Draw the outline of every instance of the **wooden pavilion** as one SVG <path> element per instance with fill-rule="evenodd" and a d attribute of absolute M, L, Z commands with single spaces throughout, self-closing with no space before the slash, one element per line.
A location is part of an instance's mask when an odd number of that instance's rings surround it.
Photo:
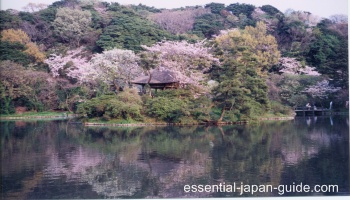
<path fill-rule="evenodd" d="M 167 70 L 160 71 L 158 70 L 152 70 L 150 75 L 147 75 L 138 77 L 131 81 L 132 85 L 133 84 L 141 85 L 143 89 L 147 84 L 153 89 L 178 89 L 180 84 L 179 85 L 179 80 L 176 79 L 176 76 L 174 72 Z"/>

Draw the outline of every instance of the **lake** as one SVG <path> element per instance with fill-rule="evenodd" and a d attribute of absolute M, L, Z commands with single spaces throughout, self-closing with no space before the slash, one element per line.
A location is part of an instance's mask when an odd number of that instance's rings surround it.
<path fill-rule="evenodd" d="M 156 127 L 86 127 L 72 120 L 32 121 L 1 121 L 1 163 L 2 197 L 6 199 L 41 199 L 104 198 L 157 198 L 204 197 L 299 196 L 332 195 L 350 195 L 349 124 L 349 116 L 334 116 L 330 117 L 299 117 L 289 121 L 266 121 L 256 124 L 222 126 Z M 299 190 L 309 185 L 310 190 Z M 316 185 L 321 190 L 316 191 Z"/>

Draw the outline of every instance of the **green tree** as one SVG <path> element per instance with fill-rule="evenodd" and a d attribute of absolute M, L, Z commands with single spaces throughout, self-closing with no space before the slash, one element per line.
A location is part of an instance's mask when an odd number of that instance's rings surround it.
<path fill-rule="evenodd" d="M 203 36 L 207 38 L 211 38 L 213 35 L 217 35 L 218 34 L 220 30 L 222 30 L 224 26 L 223 25 L 222 21 L 223 21 L 222 17 L 220 15 L 216 14 L 208 13 L 210 14 L 205 14 L 201 16 L 197 17 L 193 27 L 194 34 L 195 33 L 200 36 Z"/>
<path fill-rule="evenodd" d="M 31 63 L 31 58 L 28 54 L 24 52 L 26 48 L 24 45 L 18 42 L 12 43 L 14 42 L 2 41 L 0 43 L 0 52 L 1 52 L 0 56 L 0 60 L 3 61 L 7 60 L 15 62 L 23 65 L 26 66 Z"/>
<path fill-rule="evenodd" d="M 205 8 L 210 8 L 211 12 L 214 14 L 220 14 L 220 13 L 224 8 L 225 10 L 225 4 L 219 3 L 209 3 L 211 4 L 207 4 L 206 3 Z"/>
<path fill-rule="evenodd" d="M 19 42 L 21 44 L 25 45 L 26 50 L 25 48 L 24 52 L 34 58 L 33 61 L 38 62 L 43 62 L 45 55 L 41 52 L 36 44 L 32 42 L 31 41 L 29 37 L 24 31 L 20 30 L 8 29 L 9 30 L 5 30 L 1 31 L 1 41 L 15 42 Z"/>
<path fill-rule="evenodd" d="M 219 82 L 219 85 L 214 90 L 214 101 L 221 110 L 221 114 L 218 121 L 222 121 L 226 111 L 234 112 L 234 119 L 241 119 L 239 120 L 261 115 L 269 109 L 269 101 L 267 97 L 267 93 L 268 89 L 265 83 L 264 79 L 260 78 L 256 72 L 253 65 L 249 64 L 250 62 L 243 63 L 244 61 L 248 61 L 252 59 L 249 55 L 245 55 L 242 59 L 243 62 L 238 62 L 233 59 L 226 59 L 221 67 L 214 68 L 211 75 L 213 79 Z"/>
<path fill-rule="evenodd" d="M 248 17 L 251 18 L 251 14 L 252 14 L 255 8 L 255 6 L 250 4 L 246 4 L 234 3 L 235 4 L 231 4 L 225 8 L 227 9 L 227 10 L 232 12 L 234 15 L 239 16 L 239 14 L 244 14 Z"/>
<path fill-rule="evenodd" d="M 239 26 L 240 28 L 244 28 L 246 26 L 255 26 L 256 21 L 252 18 L 252 14 L 256 7 L 250 4 L 246 4 L 234 3 L 236 4 L 231 4 L 225 8 L 229 11 L 234 15 L 240 18 Z"/>
<path fill-rule="evenodd" d="M 281 11 L 280 11 L 276 8 L 270 5 L 263 5 L 262 7 L 261 5 L 261 10 L 272 16 L 273 16 L 278 13 L 281 13 L 282 15 Z"/>
<path fill-rule="evenodd" d="M 317 34 L 316 38 L 310 46 L 309 51 L 306 58 L 309 64 L 315 67 L 320 73 L 328 76 L 332 79 L 331 83 L 339 87 L 348 88 L 348 68 L 349 64 L 348 59 L 348 42 L 347 35 L 345 36 L 339 34 L 337 29 L 331 29 L 335 24 L 327 20 L 323 20 L 318 26 L 320 32 Z"/>
<path fill-rule="evenodd" d="M 137 11 L 138 12 L 143 11 L 147 11 L 151 13 L 160 13 L 161 11 L 161 10 L 156 8 L 152 6 L 152 7 L 147 6 L 140 3 L 139 5 L 132 5 L 133 10 Z"/>
<path fill-rule="evenodd" d="M 215 51 L 222 61 L 222 66 L 213 66 L 211 73 L 212 79 L 218 82 L 218 86 L 214 90 L 214 101 L 221 110 L 221 115 L 218 121 L 223 120 L 226 111 L 233 112 L 236 119 L 248 118 L 261 115 L 269 109 L 269 101 L 267 97 L 268 88 L 265 82 L 266 70 L 273 65 L 277 63 L 280 55 L 277 49 L 277 43 L 273 36 L 266 34 L 266 25 L 262 23 L 258 23 L 256 28 L 250 27 L 246 27 L 243 31 L 234 30 L 218 36 L 215 40 Z"/>
<path fill-rule="evenodd" d="M 35 15 L 31 13 L 27 12 L 19 12 L 19 16 L 21 19 L 21 20 L 29 22 L 33 24 L 34 24 L 36 20 L 35 19 Z"/>
<path fill-rule="evenodd" d="M 83 11 L 75 9 L 65 8 L 59 8 L 57 11 L 55 21 L 54 19 L 53 25 L 55 30 L 54 30 L 56 34 L 61 40 L 65 42 L 69 42 L 73 45 L 75 46 L 79 46 L 82 39 L 91 29 L 90 24 L 91 26 L 91 13 L 88 11 Z"/>
<path fill-rule="evenodd" d="M 277 18 L 276 27 L 272 34 L 275 36 L 278 42 L 280 50 L 283 56 L 290 57 L 295 57 L 299 60 L 305 61 L 304 55 L 307 54 L 310 45 L 314 38 L 315 34 L 315 30 L 313 27 L 318 23 L 318 17 L 313 15 L 308 12 L 294 11 L 292 10 L 284 15 L 282 14 L 276 14 L 275 17 Z"/>
<path fill-rule="evenodd" d="M 57 8 L 53 8 L 52 6 L 48 6 L 50 7 L 39 11 L 38 14 L 42 20 L 43 20 L 48 23 L 52 23 L 55 19 L 56 18 Z"/>
<path fill-rule="evenodd" d="M 271 66 L 278 63 L 279 57 L 280 59 L 280 54 L 276 40 L 272 35 L 267 34 L 266 25 L 262 22 L 258 22 L 256 27 L 247 26 L 243 31 L 234 30 L 225 32 L 221 35 L 215 39 L 218 48 L 219 46 L 218 52 L 222 58 L 224 58 L 233 55 L 235 59 L 240 59 L 246 55 L 252 55 L 251 61 L 243 61 L 246 62 L 250 62 L 256 67 L 254 67 L 257 73 L 262 76 L 266 75 Z M 231 52 L 234 50 L 233 48 L 237 49 L 236 52 Z"/>
<path fill-rule="evenodd" d="M 120 14 L 112 19 L 111 23 L 105 28 L 102 34 L 97 42 L 96 41 L 97 46 L 104 50 L 107 50 L 115 48 L 126 49 L 136 51 L 141 51 L 142 49 L 141 45 L 151 45 L 162 40 L 167 39 L 173 39 L 174 37 L 169 33 L 159 28 L 154 24 L 149 21 L 142 18 L 134 14 L 130 14 L 128 15 L 124 14 Z"/>
<path fill-rule="evenodd" d="M 11 28 L 15 29 L 19 28 L 21 21 L 20 17 L 16 15 L 12 14 L 11 13 L 10 11 L 6 10 L 7 11 L 1 10 L 0 11 L 0 31 L 7 29 L 11 29 Z"/>

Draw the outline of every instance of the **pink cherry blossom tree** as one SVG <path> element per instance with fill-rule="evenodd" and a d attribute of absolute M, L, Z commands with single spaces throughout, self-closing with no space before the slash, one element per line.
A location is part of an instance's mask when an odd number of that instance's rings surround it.
<path fill-rule="evenodd" d="M 47 59 L 44 61 L 49 65 L 50 71 L 53 77 L 57 77 L 60 76 L 60 72 L 64 71 L 69 78 L 76 79 L 80 84 L 90 82 L 98 81 L 102 81 L 109 85 L 113 84 L 118 91 L 120 87 L 117 81 L 122 82 L 126 85 L 135 77 L 143 74 L 143 70 L 138 64 L 139 57 L 129 50 L 115 49 L 109 50 L 99 54 L 95 54 L 89 61 L 86 57 L 81 56 L 83 49 L 82 47 L 77 49 L 66 52 L 68 53 L 65 56 L 53 54 Z M 70 62 L 71 66 L 69 68 L 65 69 Z"/>
<path fill-rule="evenodd" d="M 83 50 L 83 47 L 81 47 L 76 49 L 68 51 L 65 56 L 63 55 L 51 54 L 49 58 L 44 61 L 45 63 L 49 65 L 50 73 L 51 73 L 53 77 L 59 77 L 61 71 L 62 73 L 69 62 L 71 62 L 72 65 L 81 71 L 83 69 L 87 68 L 87 64 L 88 64 L 87 58 L 80 56 Z M 70 69 L 66 72 L 68 77 L 75 78 L 79 80 L 80 80 L 80 78 L 81 74 L 74 70 Z"/>
<path fill-rule="evenodd" d="M 334 87 L 330 85 L 328 80 L 323 80 L 316 83 L 316 84 L 307 88 L 304 92 L 308 94 L 313 98 L 318 98 L 322 100 L 327 98 L 329 95 L 330 94 L 334 93 L 340 90 L 342 88 L 338 87 Z"/>
<path fill-rule="evenodd" d="M 280 73 L 284 73 L 288 74 L 297 75 L 303 74 L 313 76 L 318 76 L 320 75 L 316 70 L 314 67 L 304 66 L 302 66 L 302 64 L 294 58 L 287 57 L 283 57 L 281 58 L 280 58 L 278 63 L 279 71 Z"/>
<path fill-rule="evenodd" d="M 210 52 L 210 48 L 205 46 L 205 41 L 200 42 L 192 44 L 185 41 L 164 41 L 153 45 L 149 47 L 147 46 L 142 46 L 147 52 L 152 55 L 156 55 L 156 61 L 159 65 L 155 68 L 161 71 L 164 70 L 168 70 L 174 72 L 175 78 L 179 81 L 182 86 L 187 84 L 204 87 L 202 83 L 206 78 L 203 72 L 205 72 L 213 63 L 219 64 L 219 60 L 213 56 Z"/>
<path fill-rule="evenodd" d="M 104 82 L 108 84 L 113 84 L 116 90 L 118 91 L 120 87 L 120 82 L 124 82 L 127 86 L 132 79 L 143 74 L 142 68 L 138 65 L 139 57 L 135 55 L 133 51 L 129 50 L 115 49 L 110 50 L 106 51 L 100 54 L 95 54 L 89 62 L 87 70 L 77 69 L 77 74 L 81 73 L 81 77 L 86 80 L 99 80 Z M 73 70 L 72 73 L 76 73 Z"/>

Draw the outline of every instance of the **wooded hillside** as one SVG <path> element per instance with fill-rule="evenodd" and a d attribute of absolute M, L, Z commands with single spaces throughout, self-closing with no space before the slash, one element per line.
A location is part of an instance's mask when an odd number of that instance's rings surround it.
<path fill-rule="evenodd" d="M 61 0 L 50 5 L 28 4 L 25 11 L 7 10 L 0 10 L 1 51 L 0 58 L 1 83 L 0 88 L 1 114 L 15 113 L 15 107 L 24 107 L 28 110 L 42 111 L 47 110 L 64 110 L 104 119 L 143 120 L 148 117 L 160 120 L 176 122 L 220 120 L 240 120 L 254 118 L 269 113 L 276 115 L 289 115 L 292 107 L 303 106 L 307 103 L 320 107 L 328 107 L 331 100 L 336 109 L 344 109 L 349 98 L 348 67 L 348 18 L 343 15 L 335 15 L 327 19 L 316 16 L 309 12 L 288 10 L 284 13 L 271 5 L 266 5 L 259 7 L 248 4 L 233 3 L 227 6 L 219 3 L 211 3 L 206 5 L 173 9 L 160 9 L 143 5 L 124 5 L 99 1 L 81 0 Z M 148 87 L 135 89 L 130 81 L 142 75 L 150 75 L 153 70 L 169 70 L 173 72 L 181 87 L 176 90 L 155 91 Z"/>

